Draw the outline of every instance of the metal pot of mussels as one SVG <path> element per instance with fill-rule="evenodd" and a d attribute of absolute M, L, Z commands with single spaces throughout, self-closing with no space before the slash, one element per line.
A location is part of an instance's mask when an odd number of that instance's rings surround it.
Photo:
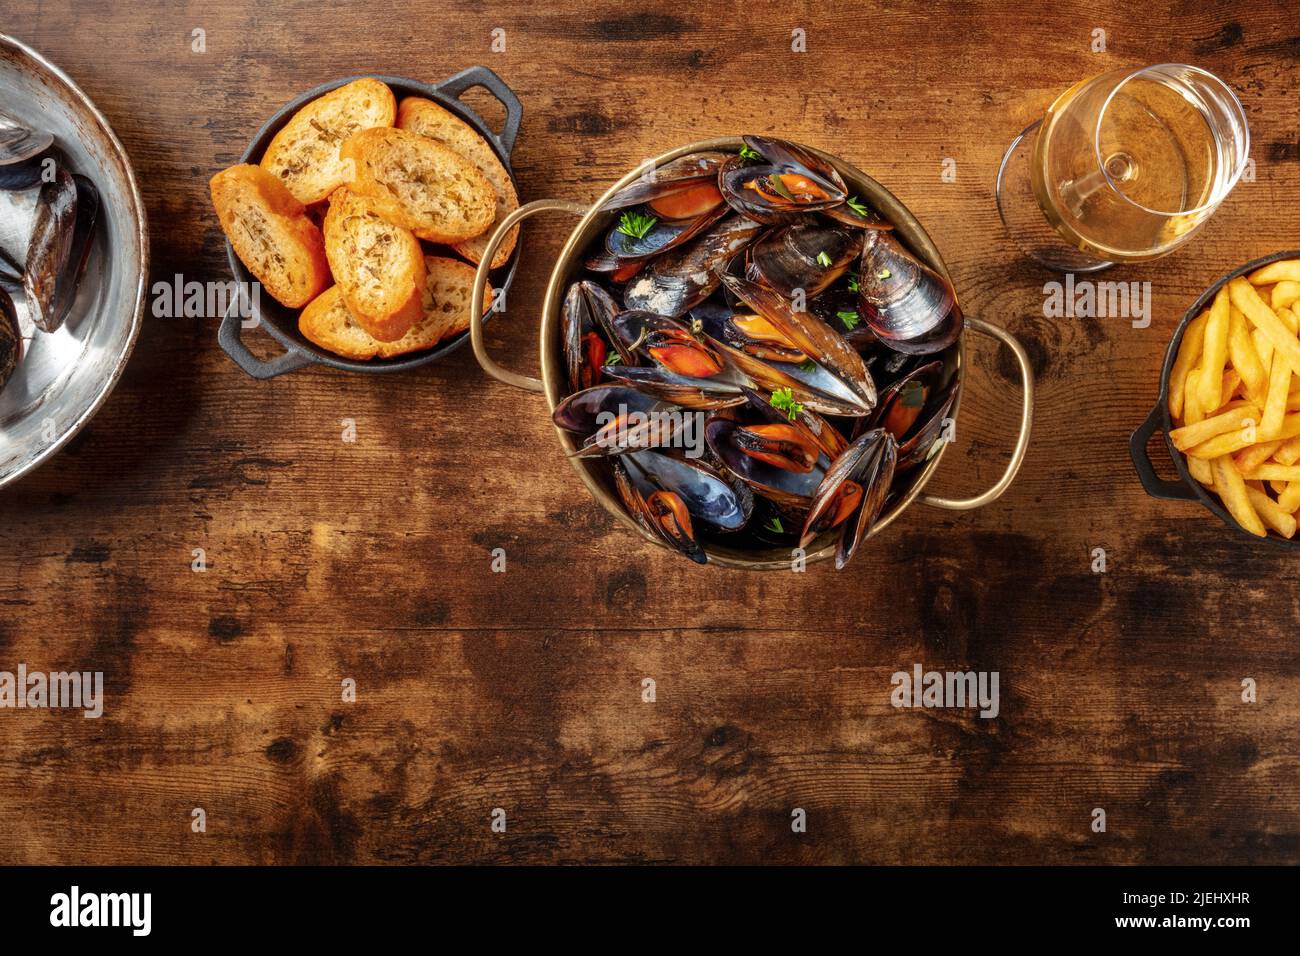
<path fill-rule="evenodd" d="M 580 216 L 552 272 L 541 312 L 541 381 L 504 369 L 486 354 L 481 319 L 471 325 L 472 348 L 485 371 L 503 382 L 546 394 L 563 450 L 588 488 L 608 511 L 648 540 L 697 561 L 750 569 L 789 569 L 793 554 L 809 562 L 832 558 L 842 568 L 866 539 L 885 528 L 915 501 L 955 511 L 979 507 L 998 499 L 1015 479 L 1027 448 L 1033 407 L 1033 380 L 1025 349 L 1006 331 L 964 315 L 938 249 L 911 213 L 879 183 L 837 157 L 784 140 L 749 136 L 702 141 L 673 150 L 627 174 L 590 207 L 557 199 L 530 202 L 501 223 L 487 251 L 518 221 L 541 212 L 560 211 Z M 1018 441 L 1004 474 L 990 490 L 970 499 L 946 499 L 922 493 L 951 437 L 960 402 L 967 330 L 992 336 L 1012 350 L 1023 378 L 1023 403 Z M 480 268 L 471 315 L 482 316 L 486 271 Z"/>

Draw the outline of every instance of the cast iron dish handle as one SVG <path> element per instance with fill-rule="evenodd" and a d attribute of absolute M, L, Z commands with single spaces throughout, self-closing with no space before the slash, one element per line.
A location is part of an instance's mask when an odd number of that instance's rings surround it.
<path fill-rule="evenodd" d="M 228 307 L 218 331 L 218 343 L 226 353 L 245 373 L 258 380 L 266 380 L 313 363 L 313 356 L 297 350 L 288 350 L 282 355 L 270 361 L 263 361 L 254 356 L 242 342 L 241 334 L 242 324 L 240 310 L 242 291 Z M 260 315 L 255 313 L 254 317 L 260 322 Z"/>
<path fill-rule="evenodd" d="M 477 86 L 485 89 L 502 104 L 506 111 L 503 127 L 497 138 L 507 158 L 511 157 L 522 119 L 522 104 L 516 95 L 492 70 L 477 64 L 464 70 L 434 87 L 438 92 L 458 99 L 467 90 Z"/>
<path fill-rule="evenodd" d="M 1022 465 L 1029 445 L 1034 407 L 1034 382 L 1029 356 L 1023 346 L 1012 334 L 1001 328 L 971 317 L 966 316 L 966 328 L 995 338 L 1012 351 L 1015 357 L 1021 374 L 1023 398 L 1019 435 L 1010 461 L 998 482 L 988 490 L 977 496 L 964 499 L 953 499 L 923 494 L 918 499 L 921 503 L 949 510 L 971 510 L 990 504 L 1003 496 L 1015 479 Z"/>
<path fill-rule="evenodd" d="M 526 204 L 513 211 L 498 226 L 484 249 L 475 280 L 471 305 L 470 337 L 474 354 L 483 369 L 496 379 L 512 386 L 539 393 L 545 390 L 541 380 L 509 371 L 495 362 L 487 353 L 483 333 L 484 311 L 484 293 L 492 259 L 498 247 L 513 226 L 524 219 L 541 212 L 567 212 L 579 217 L 584 216 L 589 208 L 575 202 L 542 198 Z"/>
<path fill-rule="evenodd" d="M 1197 500 L 1197 494 L 1182 481 L 1165 481 L 1157 475 L 1147 450 L 1150 440 L 1161 428 L 1166 397 L 1162 394 L 1161 398 L 1144 423 L 1135 430 L 1130 440 L 1130 454 L 1144 489 L 1153 497 L 1166 500 L 1185 501 Z"/>

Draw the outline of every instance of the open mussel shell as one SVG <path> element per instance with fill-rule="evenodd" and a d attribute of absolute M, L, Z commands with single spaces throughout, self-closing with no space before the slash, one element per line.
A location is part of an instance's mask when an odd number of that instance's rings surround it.
<path fill-rule="evenodd" d="M 738 532 L 748 521 L 753 509 L 753 494 L 743 483 L 735 481 L 697 458 L 693 459 L 678 451 L 643 450 L 629 452 L 622 460 L 634 482 L 646 493 L 642 480 L 655 489 L 673 492 L 681 498 L 693 518 L 720 532 Z M 702 432 L 698 437 L 703 442 Z"/>
<path fill-rule="evenodd" d="M 768 231 L 749 247 L 746 275 L 750 280 L 767 286 L 787 297 L 793 297 L 801 289 L 805 300 L 811 300 L 829 287 L 859 259 L 863 245 L 862 233 L 816 220 L 803 219 L 795 223 Z"/>
<path fill-rule="evenodd" d="M 844 182 L 832 165 L 797 144 L 773 138 L 745 136 L 745 144 L 763 157 L 763 162 L 750 163 L 737 156 L 727 161 L 719 173 L 719 184 L 724 200 L 738 212 L 769 223 L 787 220 L 790 215 L 827 209 L 843 203 L 848 197 Z"/>
<path fill-rule="evenodd" d="M 619 461 L 614 461 L 613 468 L 616 488 L 633 520 L 648 533 L 662 540 L 670 547 L 699 564 L 707 564 L 707 555 L 696 539 L 688 509 L 682 499 L 673 492 L 658 490 L 651 491 L 648 495 L 642 492 L 633 479 L 628 468 Z"/>
<path fill-rule="evenodd" d="M 944 422 L 948 420 L 957 395 L 957 381 L 954 377 L 945 384 L 943 362 L 935 361 L 918 367 L 889 386 L 881 395 L 880 405 L 871 423 L 871 427 L 882 427 L 890 433 L 899 445 L 897 470 L 901 472 L 925 461 L 943 431 Z"/>
<path fill-rule="evenodd" d="M 862 318 L 858 293 L 850 289 L 847 283 L 841 282 L 823 292 L 808 303 L 811 313 L 825 322 L 860 353 L 878 340 L 876 335 Z M 875 377 L 873 369 L 868 364 L 868 369 Z"/>
<path fill-rule="evenodd" d="M 23 280 L 27 309 L 37 327 L 46 332 L 54 332 L 63 321 L 57 310 L 56 296 L 60 282 L 64 279 L 72 254 L 77 224 L 77 185 L 66 170 L 60 169 L 53 181 L 43 184 L 40 190 L 27 253 Z"/>
<path fill-rule="evenodd" d="M 659 256 L 682 245 L 713 225 L 729 212 L 728 207 L 723 204 L 692 220 L 664 220 L 647 213 L 657 221 L 644 235 L 638 236 L 626 231 L 621 217 L 608 232 L 606 238 L 606 251 L 623 263 Z"/>
<path fill-rule="evenodd" d="M 859 353 L 827 324 L 811 314 L 795 310 L 792 303 L 774 290 L 745 279 L 724 275 L 721 280 L 728 290 L 769 321 L 785 340 L 805 354 L 814 368 L 803 366 L 772 367 L 784 377 L 796 379 L 814 392 L 829 399 L 814 408 L 825 413 L 858 417 L 870 414 L 878 402 L 875 385 Z M 753 377 L 760 369 L 741 365 Z"/>
<path fill-rule="evenodd" d="M 893 224 L 868 207 L 863 204 L 855 197 L 851 196 L 844 203 L 824 209 L 821 213 L 846 226 L 859 229 L 868 229 L 888 231 L 894 229 Z M 865 214 L 859 212 L 854 206 L 859 206 L 867 210 Z"/>
<path fill-rule="evenodd" d="M 705 379 L 720 375 L 728 370 L 728 365 L 720 350 L 676 320 L 659 314 L 633 309 L 616 314 L 611 323 L 616 342 L 620 343 L 637 357 L 643 356 L 668 372 L 684 378 Z"/>
<path fill-rule="evenodd" d="M 716 416 L 706 424 L 705 435 L 709 446 L 731 474 L 746 484 L 756 493 L 786 508 L 802 511 L 808 508 L 830 462 L 829 456 L 820 453 L 812 468 L 805 471 L 785 468 L 773 463 L 773 457 L 766 454 L 752 454 L 757 449 L 765 450 L 770 448 L 763 435 L 752 432 L 753 424 Z"/>
<path fill-rule="evenodd" d="M 708 378 L 691 378 L 678 375 L 661 366 L 619 366 L 606 366 L 605 373 L 607 377 L 660 400 L 694 410 L 712 410 L 743 404 L 745 399 L 740 387 L 745 381 L 730 369 L 722 374 Z"/>
<path fill-rule="evenodd" d="M 633 358 L 627 350 L 618 347 L 618 343 L 612 334 L 612 318 L 619 310 L 617 303 L 600 285 L 589 280 L 580 280 L 571 284 L 567 292 L 561 315 L 561 326 L 570 391 L 592 387 L 600 381 L 608 350 L 607 337 L 613 340 L 621 358 L 630 362 Z"/>
<path fill-rule="evenodd" d="M 943 277 L 923 264 L 887 232 L 866 232 L 858 277 L 862 315 L 874 332 L 894 350 L 911 354 L 931 354 L 947 348 L 960 336 L 964 322 L 953 288 Z"/>
<path fill-rule="evenodd" d="M 659 167 L 647 170 L 644 175 L 619 191 L 601 206 L 602 211 L 627 208 L 643 204 L 697 187 L 702 183 L 716 182 L 720 170 L 731 154 L 719 152 L 701 152 L 680 157 Z"/>
<path fill-rule="evenodd" d="M 654 447 L 672 442 L 677 431 L 683 428 L 700 429 L 700 424 L 692 413 L 673 403 L 661 400 L 641 390 L 616 383 L 598 385 L 569 395 L 556 406 L 551 418 L 557 427 L 580 435 L 585 442 L 575 457 L 596 457 L 622 454 L 630 449 Z"/>
<path fill-rule="evenodd" d="M 868 537 L 883 509 L 895 472 L 898 448 L 893 438 L 883 427 L 868 432 L 856 439 L 831 465 L 815 492 L 801 532 L 801 546 L 806 548 L 819 534 L 838 525 L 841 529 L 836 556 L 836 567 L 841 570 L 852 557 L 861 541 Z"/>
<path fill-rule="evenodd" d="M 74 231 L 69 257 L 63 274 L 57 282 L 54 309 L 54 319 L 56 327 L 60 326 L 67 320 L 76 298 L 77 289 L 88 262 L 100 209 L 100 199 L 98 190 L 88 178 L 75 173 L 73 179 L 76 186 L 77 201 Z"/>
<path fill-rule="evenodd" d="M 53 136 L 47 132 L 31 130 L 5 114 L 0 113 L 0 167 L 22 163 L 46 151 L 53 143 Z"/>
<path fill-rule="evenodd" d="M 832 461 L 845 450 L 849 442 L 828 420 L 806 406 L 790 412 L 777 409 L 771 402 L 771 396 L 749 388 L 742 389 L 749 403 L 743 409 L 770 423 L 794 423 L 804 429 Z"/>
<path fill-rule="evenodd" d="M 48 169 L 52 169 L 52 164 L 57 162 L 55 150 L 51 148 L 24 161 L 0 166 L 0 190 L 14 191 L 33 188 L 40 184 Z"/>
<path fill-rule="evenodd" d="M 0 289 L 0 390 L 2 390 L 12 376 L 21 360 L 23 351 L 23 341 L 14 304 L 10 296 L 4 289 Z"/>
<path fill-rule="evenodd" d="M 654 259 L 627 283 L 624 293 L 624 303 L 630 309 L 638 309 L 676 318 L 703 302 L 718 288 L 722 268 L 751 242 L 762 230 L 761 224 L 741 216 L 732 215 L 721 220 L 693 241 Z"/>

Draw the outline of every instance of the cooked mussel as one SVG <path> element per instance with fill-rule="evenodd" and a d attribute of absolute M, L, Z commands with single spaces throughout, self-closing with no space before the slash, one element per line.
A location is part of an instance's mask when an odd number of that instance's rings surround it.
<path fill-rule="evenodd" d="M 611 334 L 611 318 L 618 312 L 618 305 L 608 293 L 596 283 L 588 280 L 580 280 L 571 284 L 567 292 L 561 314 L 561 328 L 565 351 L 566 365 L 570 392 L 592 387 L 599 382 L 608 351 L 608 338 L 618 344 Z M 631 361 L 631 354 L 620 348 L 620 356 L 626 361 Z"/>
<path fill-rule="evenodd" d="M 643 493 L 632 477 L 629 468 L 619 461 L 614 461 L 613 466 L 616 487 L 629 513 L 638 525 L 693 561 L 700 564 L 707 563 L 707 556 L 697 540 L 685 502 L 675 493 L 658 489 Z"/>
<path fill-rule="evenodd" d="M 875 333 L 897 351 L 913 354 L 929 354 L 943 350 L 957 340 L 963 328 L 963 316 L 952 287 L 943 277 L 922 263 L 902 246 L 894 236 L 886 232 L 870 231 L 865 233 L 858 279 L 862 316 Z"/>
<path fill-rule="evenodd" d="M 724 274 L 722 280 L 727 289 L 768 321 L 786 342 L 807 356 L 803 365 L 768 364 L 769 369 L 783 378 L 797 380 L 811 392 L 813 409 L 829 414 L 857 417 L 868 415 L 876 407 L 877 395 L 873 380 L 858 352 L 828 325 L 809 313 L 796 310 L 792 302 L 771 289 L 748 280 Z M 742 369 L 770 389 L 772 380 L 762 380 L 763 369 L 752 364 L 741 364 Z"/>
<path fill-rule="evenodd" d="M 873 424 L 882 427 L 892 435 L 898 444 L 897 470 L 901 472 L 926 460 L 943 431 L 944 422 L 948 420 L 957 395 L 955 378 L 945 384 L 943 362 L 935 361 L 921 366 L 895 382 L 884 391 Z"/>
<path fill-rule="evenodd" d="M 623 264 L 663 254 L 685 243 L 715 223 L 730 211 L 724 204 L 719 205 L 694 219 L 670 220 L 659 218 L 649 208 L 629 210 L 621 214 L 606 235 L 605 250 Z"/>
<path fill-rule="evenodd" d="M 621 384 L 604 384 L 583 390 L 568 396 L 557 405 L 552 415 L 555 426 L 582 436 L 583 444 L 576 457 L 593 457 L 619 455 L 631 449 L 649 448 L 670 444 L 680 430 L 698 428 L 700 424 L 692 413 L 678 405 L 658 399 L 644 391 Z"/>
<path fill-rule="evenodd" d="M 630 309 L 638 309 L 675 318 L 680 317 L 713 294 L 719 286 L 722 267 L 748 245 L 762 230 L 761 224 L 741 216 L 732 215 L 722 220 L 692 242 L 654 259 L 627 283 L 624 293 L 624 303 Z"/>
<path fill-rule="evenodd" d="M 731 473 L 757 493 L 788 509 L 805 510 L 831 462 L 811 436 L 793 426 L 779 436 L 786 444 L 779 452 L 768 422 L 744 422 L 715 415 L 706 425 L 705 434 L 709 447 Z M 806 468 L 802 465 L 811 455 L 813 464 Z"/>
<path fill-rule="evenodd" d="M 678 451 L 657 450 L 631 451 L 622 460 L 636 484 L 643 480 L 656 489 L 671 492 L 680 498 L 693 518 L 718 531 L 731 532 L 743 528 L 752 513 L 754 497 L 746 485 L 725 475 L 698 458 L 693 459 Z"/>
<path fill-rule="evenodd" d="M 643 355 L 667 371 L 685 378 L 710 378 L 723 373 L 729 367 L 720 351 L 702 336 L 697 336 L 684 325 L 669 317 L 641 310 L 632 309 L 617 313 L 611 324 L 616 342 L 632 353 Z"/>
<path fill-rule="evenodd" d="M 54 332 L 62 322 L 63 316 L 59 313 L 56 297 L 61 281 L 65 283 L 76 237 L 78 194 L 76 183 L 66 170 L 59 169 L 53 181 L 43 184 L 40 190 L 27 251 L 23 280 L 27 308 L 34 322 L 43 332 Z"/>
<path fill-rule="evenodd" d="M 883 427 L 865 433 L 853 442 L 829 467 L 814 494 L 801 533 L 801 546 L 806 548 L 818 535 L 837 526 L 841 527 L 836 556 L 836 568 L 842 569 L 871 531 L 880 515 L 893 480 L 897 458 L 897 447 L 892 436 Z"/>
<path fill-rule="evenodd" d="M 22 357 L 23 341 L 14 304 L 10 296 L 4 289 L 0 289 L 0 391 L 4 388 L 14 373 Z"/>
<path fill-rule="evenodd" d="M 749 247 L 746 275 L 750 280 L 769 287 L 789 298 L 801 293 L 805 301 L 813 299 L 829 287 L 852 266 L 861 254 L 863 240 L 861 232 L 813 220 L 804 220 L 770 230 Z"/>
<path fill-rule="evenodd" d="M 764 137 L 745 136 L 746 153 L 728 159 L 719 173 L 719 184 L 723 198 L 735 210 L 753 219 L 768 223 L 788 221 L 792 215 L 831 208 L 844 202 L 848 197 L 842 178 L 833 166 L 803 147 L 783 140 Z M 759 160 L 751 161 L 749 154 L 758 154 Z"/>
<path fill-rule="evenodd" d="M 619 191 L 601 206 L 602 211 L 627 208 L 661 200 L 695 189 L 703 184 L 716 186 L 719 171 L 732 154 L 718 152 L 701 152 L 680 157 L 659 167 L 649 169 L 639 178 Z"/>

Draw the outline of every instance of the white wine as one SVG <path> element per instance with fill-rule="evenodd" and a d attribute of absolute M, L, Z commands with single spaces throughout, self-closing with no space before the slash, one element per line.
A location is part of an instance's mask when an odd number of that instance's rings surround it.
<path fill-rule="evenodd" d="M 1244 124 L 1224 123 L 1233 106 L 1240 117 L 1240 106 L 1230 92 L 1219 84 L 1229 103 L 1199 79 L 1203 71 L 1174 65 L 1150 68 L 1139 73 L 1113 73 L 1077 84 L 1061 95 L 1049 109 L 1037 136 L 1031 168 L 1033 192 L 1047 219 L 1071 246 L 1106 261 L 1139 261 L 1161 257 L 1186 240 L 1236 182 L 1242 167 Z"/>

